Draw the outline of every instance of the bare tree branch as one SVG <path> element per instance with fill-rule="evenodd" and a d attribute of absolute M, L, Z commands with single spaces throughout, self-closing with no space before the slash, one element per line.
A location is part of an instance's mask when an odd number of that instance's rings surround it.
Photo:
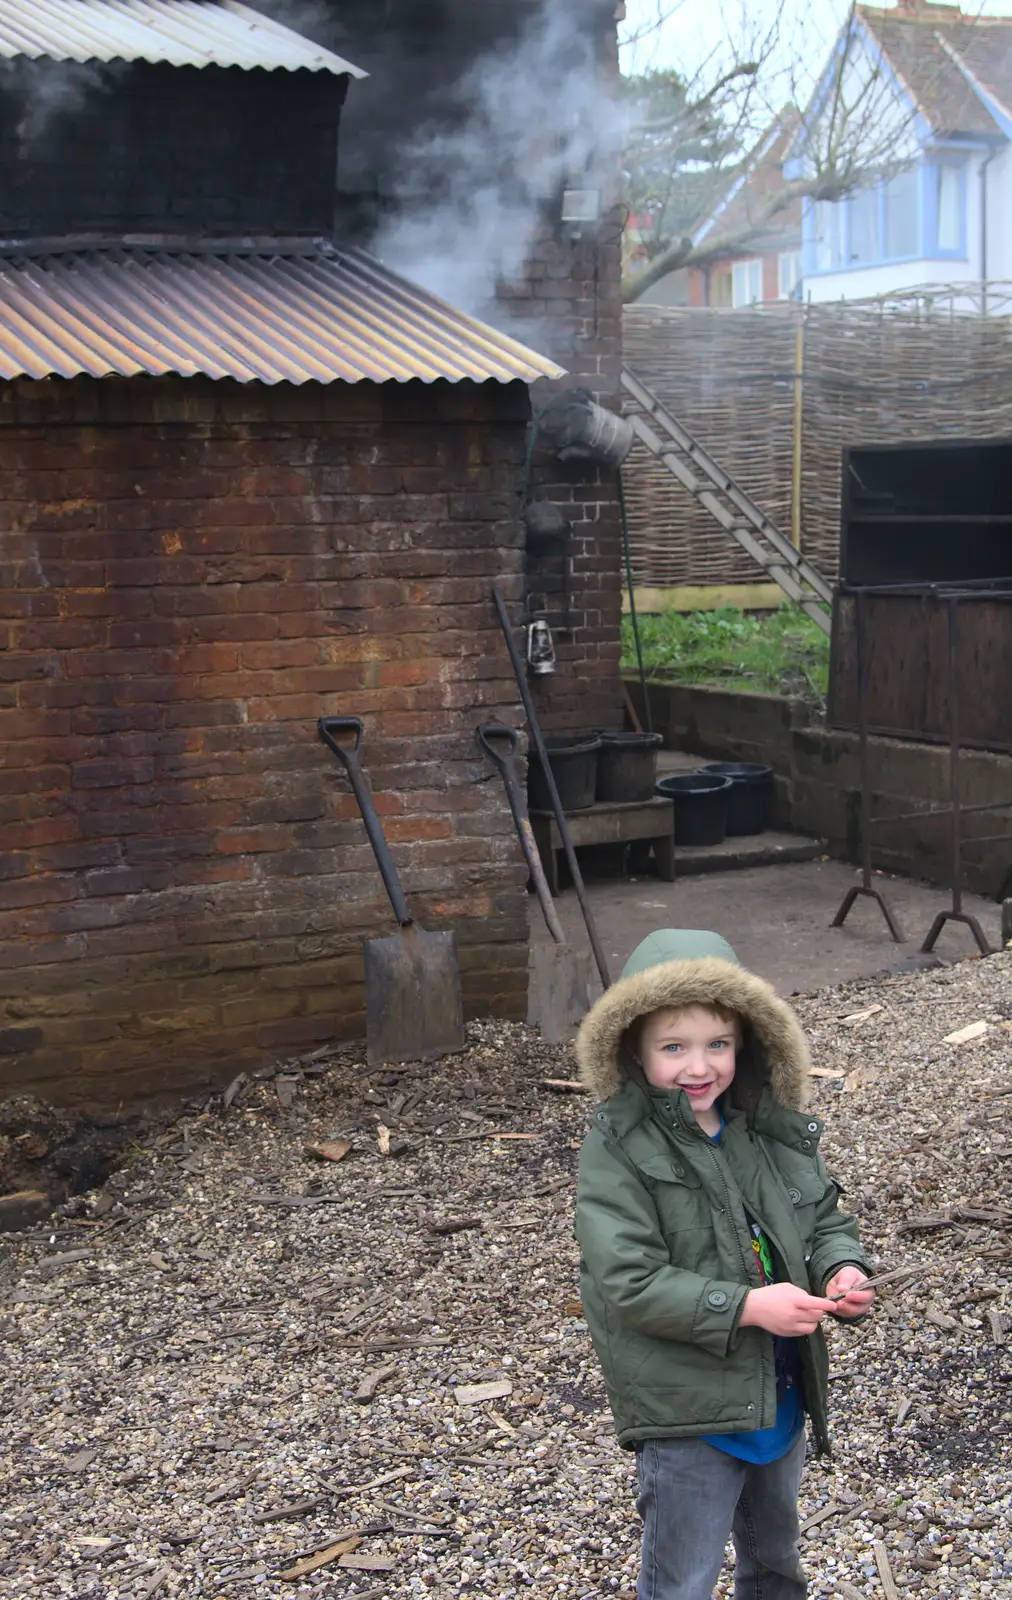
<path fill-rule="evenodd" d="M 635 126 L 626 164 L 631 167 L 649 148 L 655 168 L 664 154 L 649 142 L 669 138 L 666 148 L 672 167 L 666 191 L 661 183 L 657 199 L 654 254 L 623 285 L 623 301 L 634 302 L 658 281 L 677 269 L 707 264 L 748 247 L 769 230 L 772 223 L 800 199 L 834 202 L 907 168 L 919 154 L 912 134 L 919 107 L 902 104 L 893 72 L 852 7 L 834 45 L 830 60 L 810 101 L 797 142 L 799 174 L 765 194 L 758 194 L 735 208 L 737 221 L 731 230 L 713 226 L 698 243 L 693 241 L 705 212 L 689 227 L 684 219 L 675 236 L 668 236 L 663 220 L 679 181 L 684 182 L 686 163 L 699 160 L 700 128 L 707 131 L 713 151 L 730 150 L 754 114 L 753 96 L 759 95 L 784 8 L 783 4 L 762 48 L 745 60 L 742 54 L 706 89 L 697 84 L 684 105 L 669 116 L 652 117 Z M 726 177 L 725 195 L 736 176 L 749 182 L 749 162 L 726 165 L 720 157 L 713 171 Z M 789 75 L 792 90 L 802 88 L 802 59 L 796 56 Z M 722 148 L 714 133 L 714 123 L 724 120 L 728 137 Z M 921 82 L 920 100 L 930 102 L 932 82 Z M 977 19 L 963 16 L 968 28 Z"/>

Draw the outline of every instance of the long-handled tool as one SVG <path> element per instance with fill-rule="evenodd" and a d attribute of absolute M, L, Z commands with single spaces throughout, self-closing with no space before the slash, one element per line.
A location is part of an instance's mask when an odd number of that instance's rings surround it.
<path fill-rule="evenodd" d="M 542 735 L 539 721 L 527 681 L 525 668 L 517 649 L 506 607 L 498 584 L 492 584 L 492 594 L 523 705 L 549 793 L 555 818 L 601 980 L 605 988 L 610 987 L 610 974 L 594 921 L 566 819 Z"/>
<path fill-rule="evenodd" d="M 502 777 L 517 833 L 546 923 L 554 943 L 547 951 L 539 949 L 531 967 L 528 995 L 528 1022 L 539 1028 L 546 1042 L 554 1044 L 570 1038 L 590 1007 L 592 977 L 588 953 L 575 951 L 566 941 L 536 845 L 517 768 L 520 739 L 515 729 L 501 724 L 481 724 L 476 731 L 476 742 L 496 767 Z"/>
<path fill-rule="evenodd" d="M 411 1060 L 436 1059 L 465 1048 L 460 972 L 454 932 L 424 932 L 413 920 L 359 758 L 364 726 L 357 717 L 331 717 L 318 719 L 318 733 L 346 769 L 400 931 L 394 936 L 364 940 L 368 1062 L 372 1065 Z M 353 734 L 352 743 L 340 743 L 337 734 Z"/>

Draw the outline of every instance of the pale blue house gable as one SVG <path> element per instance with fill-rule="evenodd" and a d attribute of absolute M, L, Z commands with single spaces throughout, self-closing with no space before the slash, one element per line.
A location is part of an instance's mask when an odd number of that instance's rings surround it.
<path fill-rule="evenodd" d="M 863 298 L 918 286 L 1004 277 L 1012 271 L 1008 215 L 1012 205 L 1012 117 L 1004 96 L 1006 75 L 1012 103 L 1012 18 L 975 22 L 961 16 L 958 8 L 908 0 L 898 11 L 859 6 L 840 35 L 784 169 L 790 179 L 809 175 L 832 118 L 838 143 L 852 138 L 849 162 L 880 173 L 874 180 L 834 201 L 805 199 L 802 218 L 803 294 L 814 299 Z M 847 128 L 847 94 L 855 106 L 852 128 Z"/>

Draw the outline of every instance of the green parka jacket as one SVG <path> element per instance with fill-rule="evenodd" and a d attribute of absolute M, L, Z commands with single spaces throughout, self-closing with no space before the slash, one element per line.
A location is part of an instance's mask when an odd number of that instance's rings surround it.
<path fill-rule="evenodd" d="M 838 1210 L 838 1195 L 818 1151 L 824 1124 L 806 1110 L 809 1062 L 807 1047 L 795 1014 L 767 983 L 742 969 L 729 945 L 712 933 L 662 930 L 640 944 L 617 983 L 595 1004 L 581 1027 L 576 1047 L 583 1080 L 599 1101 L 581 1151 L 575 1224 L 580 1250 L 583 1307 L 623 1447 L 648 1439 L 746 1431 L 774 1426 L 777 1406 L 773 1340 L 763 1329 L 738 1327 L 745 1295 L 760 1284 L 745 1208 L 772 1242 L 782 1275 L 815 1295 L 844 1263 L 869 1270 L 853 1219 Z M 698 1125 L 685 1092 L 649 1088 L 624 1044 L 626 1031 L 636 1019 L 658 1008 L 715 1003 L 739 1013 L 745 1027 L 734 1080 L 721 1105 L 727 1123 L 716 1145 Z M 828 1450 L 826 1414 L 827 1354 L 822 1330 L 800 1341 L 804 1399 L 818 1451 Z"/>

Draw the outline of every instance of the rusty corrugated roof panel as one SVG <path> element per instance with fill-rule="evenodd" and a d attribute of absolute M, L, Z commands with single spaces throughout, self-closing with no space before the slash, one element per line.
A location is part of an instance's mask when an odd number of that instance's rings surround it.
<path fill-rule="evenodd" d="M 144 61 L 199 67 L 211 64 L 227 67 L 323 71 L 360 78 L 368 75 L 330 51 L 237 0 L 0 0 L 0 58 L 21 56 L 80 62 Z"/>
<path fill-rule="evenodd" d="M 0 257 L 0 378 L 34 377 L 199 375 L 271 383 L 461 379 L 533 382 L 542 377 L 562 377 L 562 369 L 522 344 L 442 302 L 361 252 L 340 252 L 324 242 L 312 249 L 195 251 L 105 249 L 36 255 L 13 252 Z"/>

